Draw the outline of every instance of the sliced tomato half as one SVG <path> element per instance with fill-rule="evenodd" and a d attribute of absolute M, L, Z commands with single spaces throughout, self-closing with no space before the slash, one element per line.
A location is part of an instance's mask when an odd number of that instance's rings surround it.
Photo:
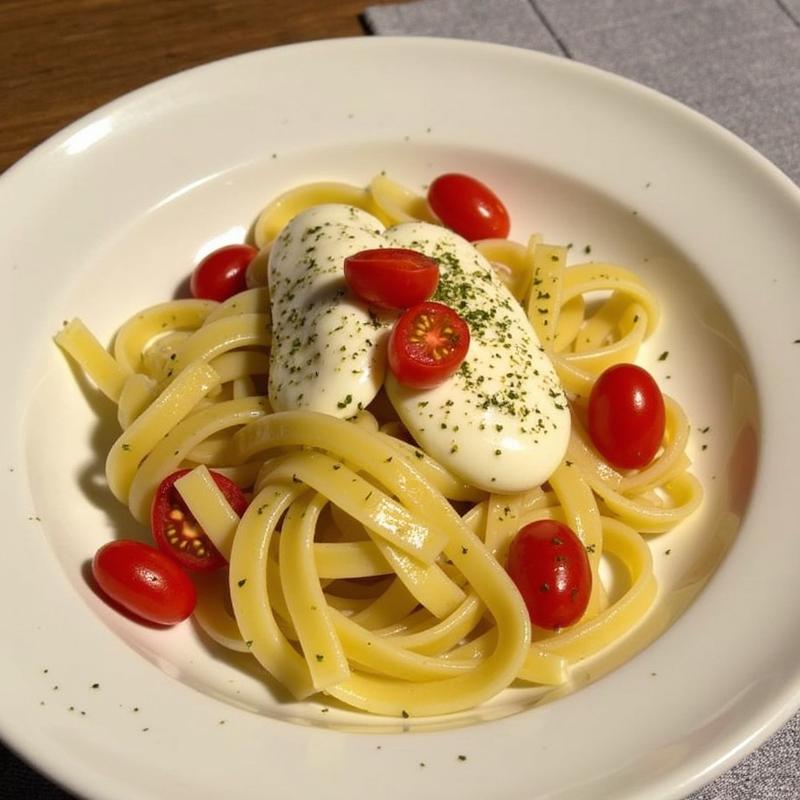
<path fill-rule="evenodd" d="M 390 368 L 400 383 L 413 388 L 426 389 L 440 384 L 457 370 L 466 356 L 470 340 L 469 327 L 455 310 L 444 304 L 433 302 L 425 302 L 413 306 L 405 311 L 396 322 L 391 332 L 388 349 L 388 359 Z"/>
<path fill-rule="evenodd" d="M 510 223 L 509 214 L 504 204 L 490 188 L 471 176 L 458 173 L 450 173 L 438 176 L 429 187 L 427 197 L 430 208 L 437 215 L 444 225 L 470 241 L 491 238 L 506 238 L 510 231 Z"/>
<path fill-rule="evenodd" d="M 379 248 L 359 252 L 344 259 L 344 272 L 346 281 L 351 290 L 360 298 L 377 307 L 394 310 L 400 310 L 424 301 L 431 297 L 436 290 L 439 272 L 438 263 L 423 253 L 403 248 Z"/>
<path fill-rule="evenodd" d="M 155 540 L 161 551 L 171 556 L 187 569 L 197 571 L 211 571 L 224 566 L 226 562 L 191 512 L 174 485 L 177 480 L 188 473 L 189 469 L 182 469 L 171 474 L 160 483 L 151 508 L 151 529 Z M 232 481 L 220 474 L 212 471 L 211 476 L 236 513 L 241 517 L 247 507 L 248 501 L 241 489 Z"/>
<path fill-rule="evenodd" d="M 160 550 L 137 541 L 129 540 L 115 540 L 104 545 L 96 552 L 92 564 L 92 573 L 104 595 L 137 617 L 161 625 L 173 625 L 187 618 L 193 613 L 196 603 L 196 591 L 192 582 L 176 562 Z"/>

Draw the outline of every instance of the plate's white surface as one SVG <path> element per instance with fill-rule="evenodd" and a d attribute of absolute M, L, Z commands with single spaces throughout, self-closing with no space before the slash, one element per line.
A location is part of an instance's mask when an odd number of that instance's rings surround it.
<path fill-rule="evenodd" d="M 618 78 L 566 61 L 496 46 L 432 40 L 357 39 L 294 46 L 243 56 L 175 76 L 104 107 L 44 144 L 0 179 L 3 363 L 2 498 L 5 510 L 3 556 L 0 560 L 1 736 L 49 775 L 89 798 L 153 800 L 271 797 L 363 798 L 680 798 L 754 748 L 800 705 L 800 538 L 792 502 L 797 492 L 800 299 L 800 193 L 784 176 L 728 133 L 670 100 Z M 597 256 L 627 262 L 654 284 L 664 303 L 665 323 L 644 355 L 662 385 L 684 403 L 696 428 L 691 452 L 709 498 L 692 523 L 652 543 L 664 589 L 646 638 L 670 622 L 690 598 L 690 610 L 643 652 L 601 679 L 555 702 L 528 706 L 528 694 L 513 692 L 454 727 L 388 725 L 317 704 L 284 704 L 241 664 L 222 660 L 187 624 L 169 632 L 143 628 L 116 615 L 94 596 L 84 580 L 85 562 L 108 537 L 138 533 L 102 491 L 102 456 L 114 429 L 97 423 L 67 364 L 48 340 L 64 319 L 78 314 L 104 338 L 129 314 L 172 293 L 197 257 L 218 243 L 240 240 L 261 206 L 281 189 L 303 181 L 329 178 L 363 183 L 381 169 L 414 186 L 454 168 L 490 181 L 511 208 L 517 239 L 535 230 Z M 746 497 L 756 450 L 760 452 L 753 496 Z"/>

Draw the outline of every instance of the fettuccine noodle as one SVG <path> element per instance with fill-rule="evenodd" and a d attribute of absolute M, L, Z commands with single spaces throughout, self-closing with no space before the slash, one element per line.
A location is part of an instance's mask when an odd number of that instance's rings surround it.
<path fill-rule="evenodd" d="M 198 578 L 197 624 L 216 642 L 235 651 L 248 652 L 299 700 L 321 692 L 368 713 L 406 717 L 452 713 L 484 703 L 516 680 L 548 686 L 563 684 L 576 664 L 613 645 L 644 619 L 658 591 L 645 535 L 670 530 L 698 508 L 703 494 L 685 455 L 690 424 L 677 401 L 665 397 L 667 424 L 663 446 L 652 463 L 638 472 L 620 473 L 601 459 L 584 430 L 582 410 L 596 376 L 612 364 L 635 361 L 641 345 L 658 325 L 658 302 L 638 276 L 622 266 L 599 261 L 568 265 L 569 249 L 532 236 L 526 243 L 490 239 L 476 244 L 525 311 L 572 402 L 572 432 L 565 458 L 545 484 L 517 494 L 491 493 L 470 485 L 414 445 L 384 396 L 347 420 L 303 410 L 272 412 L 265 387 L 272 339 L 267 272 L 269 247 L 287 223 L 301 210 L 324 203 L 344 203 L 368 211 L 388 226 L 413 220 L 436 221 L 422 196 L 380 174 L 366 187 L 329 183 L 302 185 L 273 200 L 256 221 L 253 239 L 261 251 L 248 270 L 248 290 L 224 302 L 178 299 L 143 310 L 119 327 L 110 353 L 78 319 L 68 323 L 55 339 L 117 407 L 121 433 L 105 459 L 109 488 L 138 521 L 146 521 L 158 483 L 179 468 L 191 469 L 179 487 L 185 502 L 229 564 L 228 570 Z M 510 543 L 521 526 L 543 518 L 567 523 L 587 548 L 594 588 L 585 615 L 571 628 L 553 632 L 531 627 L 522 599 L 503 568 Z M 253 496 L 240 521 L 207 470 L 225 474 Z M 607 555 L 624 565 L 628 586 L 609 601 L 599 569 Z"/>

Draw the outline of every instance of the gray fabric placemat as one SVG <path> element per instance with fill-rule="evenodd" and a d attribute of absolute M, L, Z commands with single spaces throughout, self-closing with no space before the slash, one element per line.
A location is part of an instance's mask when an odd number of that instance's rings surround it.
<path fill-rule="evenodd" d="M 480 40 L 525 47 L 578 60 L 641 82 L 681 101 L 725 126 L 757 149 L 796 182 L 800 184 L 800 0 L 523 0 L 418 0 L 410 3 L 369 7 L 363 14 L 369 31 L 383 35 L 421 35 Z M 796 715 L 763 746 L 707 786 L 691 795 L 691 800 L 791 800 L 800 798 L 800 714 Z"/>
<path fill-rule="evenodd" d="M 384 35 L 430 35 L 497 42 L 561 55 L 629 77 L 678 99 L 728 128 L 760 151 L 798 184 L 800 180 L 800 0 L 530 0 L 420 0 L 411 3 L 370 7 L 364 13 L 365 23 L 372 32 Z"/>

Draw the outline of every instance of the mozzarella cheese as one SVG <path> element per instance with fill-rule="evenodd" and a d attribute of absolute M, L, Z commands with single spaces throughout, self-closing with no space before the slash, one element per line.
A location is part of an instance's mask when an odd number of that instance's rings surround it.
<path fill-rule="evenodd" d="M 405 426 L 425 452 L 472 485 L 497 493 L 521 491 L 543 483 L 563 459 L 569 438 L 570 420 L 567 399 L 550 362 L 518 302 L 510 294 L 485 258 L 468 242 L 445 228 L 422 222 L 404 223 L 386 231 L 376 218 L 349 206 L 327 205 L 306 210 L 288 224 L 272 247 L 269 278 L 273 309 L 273 343 L 270 372 L 270 399 L 276 411 L 301 407 L 347 418 L 369 404 L 385 381 L 386 393 Z M 419 390 L 402 386 L 386 368 L 385 346 L 395 315 L 375 313 L 348 292 L 343 277 L 344 257 L 374 247 L 407 247 L 436 258 L 440 268 L 439 286 L 433 299 L 453 307 L 470 326 L 471 342 L 465 361 L 454 375 L 433 389 Z"/>
<path fill-rule="evenodd" d="M 348 291 L 344 280 L 343 263 L 346 257 L 366 249 L 386 246 L 382 224 L 368 213 L 346 205 L 320 205 L 302 212 L 286 225 L 270 250 L 268 278 L 272 309 L 273 339 L 270 358 L 269 397 L 273 409 L 280 411 L 302 408 L 345 418 L 352 416 L 371 402 L 383 384 L 386 368 L 385 348 L 392 319 L 378 315 Z"/>
<path fill-rule="evenodd" d="M 436 259 L 440 267 L 439 286 L 433 299 L 453 307 L 470 326 L 470 347 L 461 368 L 449 379 L 430 390 L 420 391 L 401 386 L 390 373 L 386 381 L 386 391 L 399 416 L 423 449 L 431 456 L 475 486 L 498 493 L 520 491 L 543 483 L 563 459 L 569 438 L 570 420 L 567 400 L 550 361 L 539 342 L 523 310 L 497 276 L 489 263 L 470 243 L 446 229 L 426 223 L 406 223 L 389 231 L 393 245 L 415 249 Z"/>

